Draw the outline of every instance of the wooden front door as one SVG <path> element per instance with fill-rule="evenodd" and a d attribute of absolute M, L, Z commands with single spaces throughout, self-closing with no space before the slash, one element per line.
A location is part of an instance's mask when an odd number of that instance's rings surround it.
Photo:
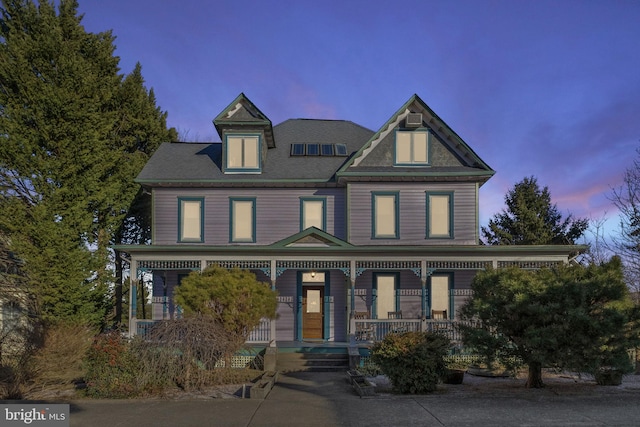
<path fill-rule="evenodd" d="M 303 332 L 303 339 L 323 339 L 324 321 L 323 323 L 324 309 L 323 305 L 324 295 L 324 286 L 303 286 L 303 304 L 302 308 L 303 312 L 302 316 Z"/>

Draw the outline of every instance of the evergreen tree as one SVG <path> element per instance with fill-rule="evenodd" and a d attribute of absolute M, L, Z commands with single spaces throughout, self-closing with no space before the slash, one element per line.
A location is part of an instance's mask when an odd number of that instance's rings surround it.
<path fill-rule="evenodd" d="M 482 227 L 482 233 L 485 239 L 485 243 L 492 245 L 572 245 L 583 235 L 588 226 L 588 219 L 574 219 L 570 213 L 564 220 L 556 205 L 551 203 L 551 198 L 548 187 L 540 188 L 535 177 L 526 177 L 505 195 L 505 203 L 507 208 L 489 220 L 488 227 Z"/>
<path fill-rule="evenodd" d="M 462 327 L 465 344 L 480 351 L 489 361 L 494 357 L 504 363 L 517 359 L 522 360 L 529 368 L 527 387 L 542 387 L 542 367 L 549 366 L 571 369 L 580 372 L 597 373 L 600 368 L 607 367 L 630 372 L 632 368 L 627 350 L 638 344 L 638 309 L 632 302 L 623 278 L 620 259 L 614 257 L 611 261 L 598 265 L 593 264 L 587 267 L 561 265 L 554 269 L 524 270 L 516 267 L 496 270 L 492 269 L 479 272 L 472 283 L 473 297 L 467 301 L 460 311 L 462 320 L 478 322 L 474 327 Z"/>
<path fill-rule="evenodd" d="M 172 139 L 172 133 L 166 130 L 166 115 L 155 106 L 155 97 L 144 88 L 139 66 L 125 79 L 120 75 L 111 32 L 95 34 L 86 32 L 77 13 L 77 0 L 61 0 L 57 10 L 53 3 L 28 0 L 2 0 L 0 29 L 0 175 L 0 226 L 5 229 L 13 249 L 24 262 L 25 271 L 37 296 L 41 315 L 46 321 L 71 320 L 96 324 L 102 320 L 109 302 L 108 287 L 113 281 L 106 264 L 111 260 L 108 248 L 137 193 L 132 180 L 160 141 Z"/>

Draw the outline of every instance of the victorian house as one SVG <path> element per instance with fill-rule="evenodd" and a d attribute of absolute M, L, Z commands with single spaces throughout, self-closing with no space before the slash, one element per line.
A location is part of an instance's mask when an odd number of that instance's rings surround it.
<path fill-rule="evenodd" d="M 188 273 L 215 264 L 225 267 L 249 269 L 279 293 L 278 320 L 266 321 L 251 335 L 251 342 L 269 344 L 307 341 L 343 343 L 378 339 L 393 328 L 422 329 L 431 322 L 455 322 L 458 309 L 470 295 L 470 284 L 476 272 L 489 266 L 498 268 L 513 265 L 532 268 L 569 262 L 577 246 L 484 246 L 479 240 L 479 189 L 495 172 L 416 94 L 375 131 L 346 120 L 291 119 L 276 125 L 242 93 L 212 121 L 222 142 L 208 143 L 168 143 L 162 144 L 135 180 L 152 194 L 152 244 L 119 246 L 119 250 L 127 253 L 131 263 L 132 296 L 144 278 L 153 282 L 153 321 L 164 320 L 181 314 L 171 299 L 174 290 Z M 151 320 L 139 320 L 134 298 L 130 310 L 131 334 L 142 333 Z"/>

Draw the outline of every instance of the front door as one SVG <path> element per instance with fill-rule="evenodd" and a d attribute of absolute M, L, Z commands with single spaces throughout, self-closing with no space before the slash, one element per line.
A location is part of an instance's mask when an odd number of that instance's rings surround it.
<path fill-rule="evenodd" d="M 324 309 L 323 305 L 324 295 L 324 286 L 303 286 L 302 311 L 303 339 L 323 339 L 324 322 L 323 321 Z"/>

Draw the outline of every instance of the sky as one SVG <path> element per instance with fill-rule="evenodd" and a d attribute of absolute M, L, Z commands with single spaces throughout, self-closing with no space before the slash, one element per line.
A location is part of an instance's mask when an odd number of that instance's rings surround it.
<path fill-rule="evenodd" d="M 485 226 L 489 218 L 503 209 L 505 193 L 524 177 L 535 176 L 541 186 L 548 186 L 553 201 L 563 215 L 595 219 L 608 218 L 606 228 L 615 228 L 617 212 L 610 200 L 611 189 L 620 186 L 625 169 L 631 166 L 640 145 L 640 0 L 405 0 L 401 1 L 355 0 L 258 0 L 254 1 L 220 0 L 79 0 L 85 30 L 96 33 L 112 29 L 122 72 L 129 73 L 139 61 L 147 87 L 154 90 L 159 108 L 168 112 L 168 125 L 176 128 L 184 141 L 220 141 L 211 120 L 242 92 L 276 125 L 289 118 L 346 119 L 376 131 L 414 94 L 419 95 L 496 173 L 480 191 L 480 223 Z"/>

